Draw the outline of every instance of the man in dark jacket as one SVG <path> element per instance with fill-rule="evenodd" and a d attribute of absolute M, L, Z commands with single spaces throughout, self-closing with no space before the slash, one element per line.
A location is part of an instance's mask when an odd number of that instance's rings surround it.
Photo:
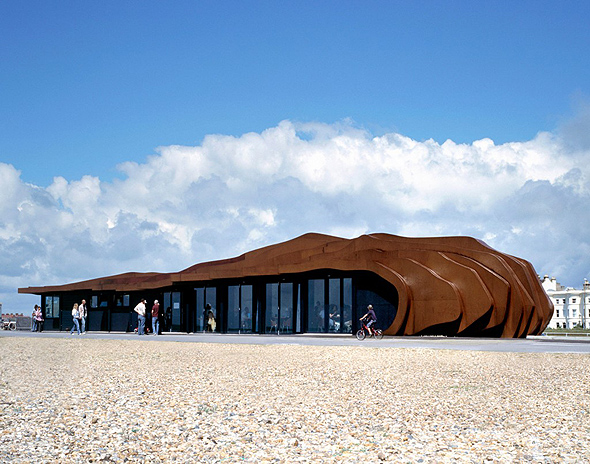
<path fill-rule="evenodd" d="M 376 322 L 377 318 L 372 305 L 369 304 L 367 308 L 367 313 L 359 320 L 365 320 L 367 321 L 366 325 L 370 332 L 373 333 L 373 329 L 370 327 Z"/>
<path fill-rule="evenodd" d="M 152 331 L 154 335 L 158 335 L 159 333 L 159 312 L 160 306 L 158 300 L 155 300 L 151 310 L 152 322 Z"/>

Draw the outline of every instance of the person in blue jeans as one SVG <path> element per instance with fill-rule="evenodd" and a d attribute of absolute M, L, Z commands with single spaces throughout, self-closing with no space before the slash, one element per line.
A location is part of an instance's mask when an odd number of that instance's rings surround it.
<path fill-rule="evenodd" d="M 152 331 L 153 335 L 157 336 L 159 333 L 159 310 L 160 306 L 158 300 L 155 300 L 151 311 L 152 321 Z"/>
<path fill-rule="evenodd" d="M 146 301 L 147 300 L 143 299 L 135 306 L 134 310 L 138 315 L 138 335 L 144 335 L 145 333 L 146 311 Z"/>
<path fill-rule="evenodd" d="M 37 305 L 35 305 L 32 313 L 31 320 L 31 330 L 32 332 L 36 332 L 37 330 L 37 322 L 38 310 L 39 306 Z"/>
<path fill-rule="evenodd" d="M 75 329 L 77 330 L 77 334 L 80 335 L 80 331 L 79 318 L 80 316 L 78 307 L 78 303 L 73 304 L 72 312 L 72 316 L 73 324 L 69 335 L 73 334 L 73 333 Z"/>
<path fill-rule="evenodd" d="M 86 301 L 83 299 L 78 307 L 79 311 L 81 331 L 84 335 L 86 332 L 86 319 L 88 315 L 88 309 L 87 311 Z"/>

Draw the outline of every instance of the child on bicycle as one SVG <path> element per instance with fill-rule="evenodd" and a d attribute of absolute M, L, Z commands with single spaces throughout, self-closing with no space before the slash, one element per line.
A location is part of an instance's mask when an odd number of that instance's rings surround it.
<path fill-rule="evenodd" d="M 372 327 L 376 321 L 378 319 L 377 318 L 372 305 L 370 303 L 367 307 L 367 312 L 364 316 L 359 319 L 362 321 L 367 321 L 366 326 L 370 333 L 370 334 L 374 334 Z"/>

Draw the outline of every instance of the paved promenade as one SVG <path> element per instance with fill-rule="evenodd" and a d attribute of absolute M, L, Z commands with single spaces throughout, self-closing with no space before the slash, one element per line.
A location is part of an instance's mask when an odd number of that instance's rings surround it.
<path fill-rule="evenodd" d="M 179 333 L 166 333 L 157 337 L 152 335 L 139 336 L 131 333 L 116 333 L 90 332 L 79 337 L 91 339 L 152 341 L 171 342 L 269 345 L 333 346 L 375 347 L 390 348 L 412 348 L 477 351 L 526 353 L 573 353 L 590 354 L 590 337 L 539 336 L 522 339 L 453 338 L 441 337 L 386 337 L 381 340 L 367 339 L 361 342 L 351 335 L 323 334 L 283 335 L 216 334 L 202 333 L 189 334 Z M 33 333 L 26 331 L 0 331 L 0 336 L 15 337 L 59 338 L 75 338 L 79 335 L 71 335 L 67 332 L 53 332 Z"/>

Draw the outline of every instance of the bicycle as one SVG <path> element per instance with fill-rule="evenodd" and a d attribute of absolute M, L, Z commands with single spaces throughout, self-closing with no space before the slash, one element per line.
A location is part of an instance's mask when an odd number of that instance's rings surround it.
<path fill-rule="evenodd" d="M 367 334 L 371 337 L 378 339 L 382 339 L 383 335 L 382 330 L 378 329 L 369 328 L 364 321 L 361 321 L 361 327 L 356 333 L 356 337 L 360 342 L 366 338 Z"/>

